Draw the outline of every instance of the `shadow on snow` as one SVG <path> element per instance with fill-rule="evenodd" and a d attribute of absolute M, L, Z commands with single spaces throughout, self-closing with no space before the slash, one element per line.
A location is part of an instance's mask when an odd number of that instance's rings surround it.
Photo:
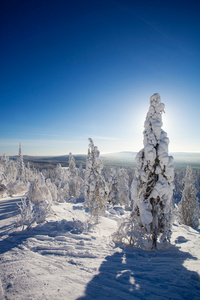
<path fill-rule="evenodd" d="M 101 265 L 99 270 L 99 274 L 93 277 L 93 278 L 88 284 L 85 291 L 85 296 L 79 298 L 76 300 L 102 299 L 104 300 L 109 299 L 122 300 L 131 299 L 200 299 L 200 283 L 198 273 L 190 271 L 183 266 L 183 261 L 190 259 L 197 259 L 188 253 L 180 251 L 177 246 L 172 246 L 166 250 L 156 251 L 146 251 L 139 249 L 129 248 L 125 249 L 121 252 L 116 252 L 111 256 L 107 256 Z"/>
<path fill-rule="evenodd" d="M 117 252 L 110 256 L 107 256 L 100 266 L 98 275 L 94 276 L 87 286 L 85 291 L 85 295 L 77 300 L 102 299 L 100 300 L 113 299 L 118 300 L 137 299 L 200 299 L 200 279 L 198 273 L 190 271 L 183 266 L 185 260 L 197 259 L 189 253 L 180 251 L 178 244 L 188 242 L 185 238 L 181 236 L 176 239 L 176 246 L 172 246 L 165 250 L 155 251 L 145 251 L 140 249 L 126 248 L 121 252 Z M 72 221 L 61 220 L 63 221 L 50 222 L 42 224 L 28 230 L 18 231 L 11 233 L 8 237 L 1 241 L 0 255 L 16 247 L 20 247 L 28 238 L 38 235 L 47 235 L 50 237 L 55 237 L 64 233 L 69 232 L 75 234 L 83 233 L 84 225 L 81 221 L 76 220 Z M 19 213 L 17 205 L 18 200 L 6 200 L 0 202 L 0 216 L 1 220 L 17 215 Z"/>
<path fill-rule="evenodd" d="M 20 197 L 19 199 L 15 199 L 3 200 L 0 201 L 0 220 L 5 220 L 5 219 L 13 217 L 19 214 L 20 212 L 19 208 L 17 204 L 21 202 L 21 201 Z"/>

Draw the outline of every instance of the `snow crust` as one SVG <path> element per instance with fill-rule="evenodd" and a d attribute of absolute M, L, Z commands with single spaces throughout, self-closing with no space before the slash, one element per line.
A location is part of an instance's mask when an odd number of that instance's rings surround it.
<path fill-rule="evenodd" d="M 117 223 L 123 215 L 129 214 L 120 206 L 116 207 L 107 206 L 106 214 L 96 226 L 90 226 L 88 222 L 89 213 L 83 208 L 83 204 L 80 199 L 73 203 L 58 203 L 52 205 L 52 213 L 44 224 L 39 224 L 28 230 L 19 231 L 14 228 L 19 212 L 17 204 L 20 200 L 20 197 L 0 199 L 0 299 L 20 300 L 67 299 L 79 300 L 94 299 L 193 299 L 199 299 L 200 291 L 200 238 L 199 231 L 187 226 L 177 224 L 173 224 L 172 244 L 166 249 L 154 251 L 146 251 L 140 249 L 117 247 L 112 243 L 112 235 L 118 227 Z"/>

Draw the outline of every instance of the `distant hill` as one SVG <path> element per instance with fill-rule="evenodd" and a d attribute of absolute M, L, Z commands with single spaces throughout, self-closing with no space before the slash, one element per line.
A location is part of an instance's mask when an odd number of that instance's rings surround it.
<path fill-rule="evenodd" d="M 136 166 L 135 158 L 137 154 L 137 152 L 121 152 L 117 153 L 113 153 L 101 155 L 103 162 L 110 165 L 114 164 L 120 166 L 120 165 L 127 168 L 135 168 Z M 174 157 L 174 163 L 176 168 L 185 167 L 188 165 L 192 166 L 190 167 L 195 167 L 200 168 L 200 153 L 196 153 L 178 152 L 168 153 Z"/>
<path fill-rule="evenodd" d="M 137 152 L 120 152 L 116 153 L 100 154 L 103 162 L 104 167 L 123 167 L 129 169 L 135 168 L 136 164 L 135 159 Z M 69 155 L 57 156 L 30 156 L 24 155 L 24 161 L 32 163 L 35 167 L 40 169 L 45 168 L 54 168 L 59 162 L 63 166 L 68 166 Z M 200 153 L 193 153 L 175 152 L 169 154 L 174 157 L 175 167 L 178 168 L 182 168 L 188 165 L 192 167 L 200 168 Z M 85 168 L 86 160 L 87 155 L 83 154 L 78 155 L 73 155 L 75 159 L 77 167 L 81 164 L 83 165 L 83 168 Z M 9 158 L 11 158 L 15 160 L 18 156 L 14 156 Z"/>

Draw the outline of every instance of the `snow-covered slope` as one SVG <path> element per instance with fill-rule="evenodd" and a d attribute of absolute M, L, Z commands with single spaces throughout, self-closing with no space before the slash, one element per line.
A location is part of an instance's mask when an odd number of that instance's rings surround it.
<path fill-rule="evenodd" d="M 14 228 L 14 224 L 17 218 L 18 211 L 16 203 L 19 201 L 19 197 L 0 200 L 0 280 L 0 299 L 20 300 L 35 299 L 85 299 L 196 299 L 200 299 L 200 239 L 199 232 L 189 227 L 177 224 L 173 226 L 172 245 L 167 250 L 151 251 L 146 251 L 130 248 L 118 248 L 113 244 L 111 236 L 117 228 L 117 222 L 123 213 L 119 208 L 115 210 L 109 209 L 98 225 L 90 226 L 87 221 L 88 213 L 84 210 L 81 202 L 75 203 L 54 204 L 52 213 L 45 224 L 41 224 L 29 230 L 19 231 Z"/>

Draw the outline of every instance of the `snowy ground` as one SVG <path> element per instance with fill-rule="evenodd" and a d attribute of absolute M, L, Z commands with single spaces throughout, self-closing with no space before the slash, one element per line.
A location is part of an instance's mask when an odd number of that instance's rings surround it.
<path fill-rule="evenodd" d="M 19 231 L 14 228 L 19 212 L 16 204 L 19 200 L 19 197 L 0 199 L 0 299 L 20 300 L 39 299 L 62 299 L 66 300 L 75 299 L 83 300 L 92 299 L 200 299 L 200 237 L 199 232 L 186 226 L 173 225 L 172 246 L 165 250 L 151 251 L 144 251 L 137 249 L 123 248 L 116 248 L 112 242 L 111 235 L 117 228 L 117 220 L 121 217 L 112 211 L 108 212 L 106 216 L 102 218 L 100 224 L 87 229 L 87 221 L 88 215 L 85 211 L 81 202 L 75 204 L 71 203 L 65 203 L 53 206 L 53 212 L 46 223 L 29 230 Z"/>

